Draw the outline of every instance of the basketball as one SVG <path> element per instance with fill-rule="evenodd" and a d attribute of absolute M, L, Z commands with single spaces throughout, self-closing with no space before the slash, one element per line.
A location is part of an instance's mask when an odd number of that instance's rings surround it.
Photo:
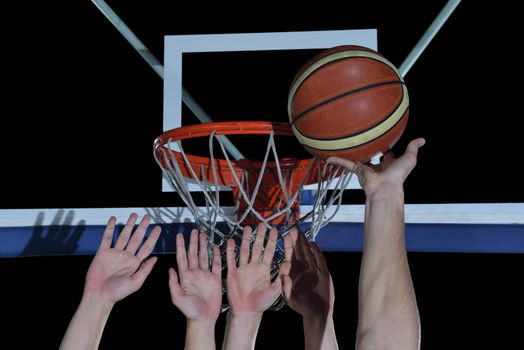
<path fill-rule="evenodd" d="M 298 71 L 291 85 L 288 100 L 288 113 L 293 132 L 303 146 L 314 156 L 321 159 L 336 156 L 365 163 L 387 152 L 398 141 L 405 129 L 408 118 L 409 99 L 406 86 L 396 67 L 376 51 L 362 46 L 346 45 L 328 49 L 315 56 Z"/>

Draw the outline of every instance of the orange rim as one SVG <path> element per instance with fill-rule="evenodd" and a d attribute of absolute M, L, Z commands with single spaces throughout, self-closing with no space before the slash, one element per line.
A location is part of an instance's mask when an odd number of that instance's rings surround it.
<path fill-rule="evenodd" d="M 239 186 L 226 159 L 214 159 L 218 179 L 214 179 L 210 157 L 197 156 L 185 153 L 185 155 L 192 169 L 189 168 L 181 152 L 168 149 L 168 142 L 175 142 L 198 137 L 208 137 L 214 130 L 217 135 L 235 135 L 246 134 L 261 135 L 273 133 L 280 136 L 294 136 L 289 123 L 267 122 L 260 121 L 256 122 L 249 121 L 247 122 L 227 122 L 205 123 L 181 127 L 167 131 L 157 137 L 154 143 L 154 151 L 164 170 L 169 171 L 169 167 L 166 163 L 166 154 L 172 155 L 176 160 L 183 176 L 193 179 L 193 172 L 200 179 L 205 177 L 211 183 L 233 187 Z M 319 166 L 323 164 L 313 158 L 303 159 L 285 159 L 279 159 L 279 166 L 286 171 L 292 171 L 293 182 L 299 185 L 303 180 L 305 185 L 317 182 Z M 263 162 L 245 160 L 230 160 L 231 166 L 238 179 L 243 171 L 260 169 Z M 276 162 L 268 161 L 266 165 L 266 171 L 272 171 L 276 169 Z M 314 162 L 312 170 L 308 172 L 312 162 Z"/>

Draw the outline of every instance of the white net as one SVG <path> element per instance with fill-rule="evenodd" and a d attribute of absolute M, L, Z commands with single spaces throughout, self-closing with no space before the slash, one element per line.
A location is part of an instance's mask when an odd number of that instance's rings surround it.
<path fill-rule="evenodd" d="M 244 227 L 248 225 L 253 227 L 252 242 L 255 238 L 257 224 L 262 223 L 268 228 L 275 226 L 280 234 L 272 266 L 271 278 L 276 278 L 280 266 L 284 259 L 284 255 L 282 238 L 295 226 L 306 235 L 309 240 L 314 240 L 319 232 L 336 214 L 341 204 L 343 191 L 348 185 L 352 175 L 339 166 L 311 158 L 297 179 L 297 170 L 289 160 L 280 161 L 275 143 L 275 134 L 272 130 L 268 136 L 267 146 L 263 160 L 255 167 L 249 166 L 239 167 L 239 162 L 231 160 L 222 142 L 223 138 L 213 130 L 208 135 L 209 157 L 207 163 L 195 164 L 185 152 L 181 141 L 170 138 L 161 144 L 155 143 L 155 159 L 174 188 L 192 214 L 199 231 L 205 232 L 210 243 L 209 252 L 211 257 L 211 243 L 221 246 L 221 251 L 225 254 L 224 244 L 229 238 L 233 238 L 236 244 L 237 255 Z M 220 191 L 224 189 L 223 177 L 235 180 L 232 186 L 237 193 L 234 207 L 221 205 Z M 306 213 L 300 213 L 300 194 L 306 182 L 316 182 L 312 205 Z M 190 182 L 196 184 L 201 188 L 204 199 L 204 205 L 196 204 L 189 186 Z M 261 199 L 268 196 L 268 191 L 275 191 L 276 187 L 278 199 L 262 210 L 260 206 Z M 277 309 L 283 305 L 282 297 L 272 308 Z M 263 185 L 269 181 L 274 185 L 269 189 Z"/>

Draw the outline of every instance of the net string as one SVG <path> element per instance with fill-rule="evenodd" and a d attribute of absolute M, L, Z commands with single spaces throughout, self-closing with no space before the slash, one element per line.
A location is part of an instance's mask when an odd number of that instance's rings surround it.
<path fill-rule="evenodd" d="M 159 153 L 154 152 L 155 160 L 162 169 L 164 174 L 194 217 L 198 230 L 205 232 L 208 240 L 208 249 L 209 263 L 212 264 L 212 243 L 222 246 L 230 238 L 235 238 L 235 255 L 238 260 L 239 245 L 245 225 L 244 221 L 251 214 L 267 228 L 271 228 L 270 221 L 285 214 L 286 224 L 278 226 L 278 240 L 271 269 L 271 279 L 276 278 L 284 258 L 283 238 L 294 227 L 299 228 L 309 240 L 315 240 L 318 233 L 336 214 L 341 204 L 343 191 L 350 182 L 352 174 L 337 165 L 325 163 L 322 167 L 320 160 L 315 159 L 311 161 L 295 191 L 293 193 L 293 169 L 282 170 L 275 143 L 274 132 L 269 133 L 266 151 L 254 185 L 250 183 L 251 178 L 248 169 L 242 169 L 240 178 L 219 136 L 214 131 L 210 133 L 208 142 L 211 173 L 212 179 L 208 178 L 203 164 L 199 166 L 199 176 L 188 158 L 181 141 L 168 140 L 166 144 L 161 146 Z M 273 213 L 265 218 L 253 207 L 261 186 L 270 155 L 273 156 L 278 183 L 282 190 L 282 195 Z M 233 213 L 220 205 L 220 190 L 218 164 L 214 145 L 214 141 L 218 142 L 219 148 L 239 191 Z M 317 186 L 314 197 L 314 203 L 310 211 L 301 215 L 300 219 L 295 218 L 292 207 L 299 197 L 301 190 L 314 168 L 316 172 Z M 194 201 L 189 186 L 189 181 L 184 177 L 179 160 L 170 146 L 176 143 L 179 153 L 190 176 L 190 180 L 202 189 L 205 202 L 204 207 L 198 207 Z M 278 309 L 285 305 L 285 298 L 279 298 L 271 308 Z M 241 199 L 247 204 L 243 212 L 239 213 Z M 252 229 L 251 244 L 256 236 L 257 228 Z M 228 310 L 228 305 L 224 304 L 221 311 Z M 225 259 L 225 250 L 222 249 L 222 259 Z M 217 226 L 222 221 L 225 225 Z"/>

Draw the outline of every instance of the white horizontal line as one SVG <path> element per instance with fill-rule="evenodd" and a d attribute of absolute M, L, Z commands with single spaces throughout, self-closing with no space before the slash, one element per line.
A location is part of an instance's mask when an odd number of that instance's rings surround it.
<path fill-rule="evenodd" d="M 82 219 L 84 225 L 105 225 L 111 215 L 116 216 L 119 222 L 125 222 L 130 213 L 136 213 L 141 217 L 146 214 L 152 215 L 155 222 L 159 223 L 166 222 L 193 222 L 193 217 L 190 211 L 184 207 L 153 207 L 145 208 L 57 208 L 35 209 L 0 209 L 0 227 L 14 227 L 35 226 L 40 214 L 39 225 L 65 224 L 66 216 L 70 215 L 66 224 L 77 225 Z M 405 208 L 405 215 L 406 223 L 431 223 L 454 224 L 524 224 L 524 203 L 480 203 L 478 204 L 407 204 Z M 337 222 L 363 222 L 364 214 L 364 205 L 342 205 L 332 221 Z M 233 215 L 235 210 L 231 207 L 223 208 L 228 215 Z M 300 207 L 302 213 L 311 210 L 311 206 L 305 206 Z"/>

